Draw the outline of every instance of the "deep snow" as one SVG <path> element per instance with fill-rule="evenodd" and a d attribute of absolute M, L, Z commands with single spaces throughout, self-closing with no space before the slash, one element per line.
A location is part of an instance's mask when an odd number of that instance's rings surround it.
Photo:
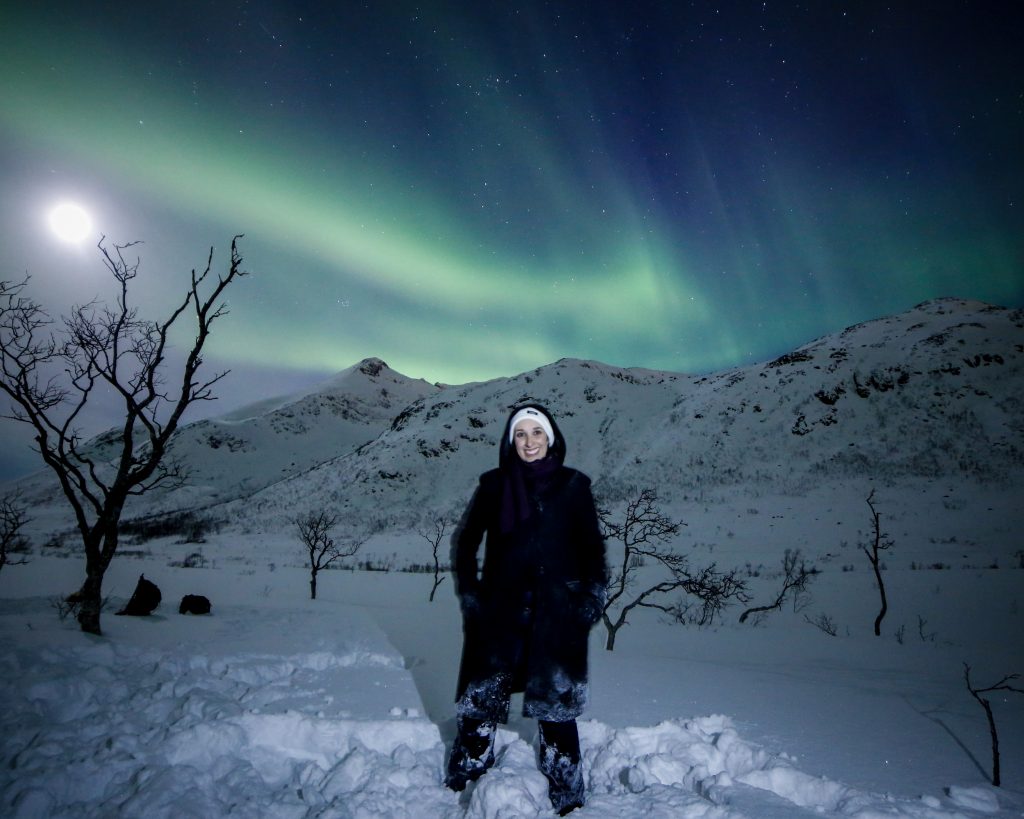
<path fill-rule="evenodd" d="M 429 604 L 429 575 L 337 571 L 321 576 L 319 600 L 309 601 L 304 570 L 235 560 L 205 570 L 168 567 L 171 543 L 153 545 L 151 558 L 116 560 L 107 577 L 112 611 L 142 572 L 161 586 L 165 600 L 152 618 L 104 617 L 104 638 L 82 635 L 71 620 L 60 621 L 51 600 L 81 579 L 78 559 L 39 558 L 0 574 L 0 698 L 5 704 L 0 722 L 0 812 L 7 816 L 500 817 L 551 815 L 544 778 L 535 770 L 535 724 L 517 716 L 499 734 L 498 766 L 460 797 L 440 786 L 443 760 L 454 730 L 453 686 L 460 641 L 457 607 L 447 583 Z M 932 619 L 937 639 L 870 637 L 871 605 L 850 587 L 856 573 L 829 571 L 821 576 L 814 594 L 851 633 L 828 637 L 787 608 L 755 628 L 728 622 L 702 631 L 639 616 L 621 632 L 616 652 L 603 651 L 600 628 L 594 632 L 592 705 L 581 725 L 588 803 L 579 816 L 766 817 L 959 817 L 1024 815 L 1024 696 L 995 702 L 1003 749 L 1004 789 L 987 785 L 988 745 L 983 713 L 963 687 L 959 661 L 972 658 L 978 680 L 1014 670 L 1021 660 L 1020 642 L 992 655 L 993 634 L 972 645 L 951 619 Z M 1003 617 L 1011 634 L 1019 634 L 1020 569 L 906 571 L 892 581 L 905 597 L 897 612 L 926 604 L 938 584 L 952 584 L 976 617 Z M 184 593 L 206 594 L 215 606 L 209 617 L 177 615 L 176 603 Z"/>

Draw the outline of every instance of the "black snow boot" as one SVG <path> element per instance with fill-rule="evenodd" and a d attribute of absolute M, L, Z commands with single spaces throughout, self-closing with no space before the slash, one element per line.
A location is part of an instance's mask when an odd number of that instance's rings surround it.
<path fill-rule="evenodd" d="M 564 722 L 540 721 L 540 770 L 549 781 L 549 795 L 553 808 L 561 817 L 584 805 L 584 783 L 580 762 L 581 758 L 577 725 L 574 719 Z"/>
<path fill-rule="evenodd" d="M 467 717 L 458 717 L 458 730 L 448 762 L 445 785 L 452 790 L 458 792 L 463 791 L 468 783 L 476 780 L 492 766 L 495 760 L 493 751 L 496 728 L 496 723 L 478 720 Z"/>

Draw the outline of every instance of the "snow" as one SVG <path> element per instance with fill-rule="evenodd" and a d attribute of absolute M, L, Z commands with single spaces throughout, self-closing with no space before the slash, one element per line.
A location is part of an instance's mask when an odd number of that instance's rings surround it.
<path fill-rule="evenodd" d="M 52 601 L 78 578 L 79 560 L 40 557 L 0 573 L 0 702 L 0 812 L 11 817 L 189 816 L 372 817 L 549 817 L 546 781 L 537 769 L 535 723 L 518 715 L 517 696 L 510 722 L 497 733 L 495 767 L 460 796 L 441 786 L 444 759 L 454 731 L 453 687 L 460 644 L 458 607 L 450 591 L 428 604 L 429 575 L 332 571 L 321 577 L 319 600 L 307 600 L 306 574 L 300 569 L 259 569 L 244 563 L 221 569 L 176 569 L 164 558 L 114 561 L 108 577 L 112 611 L 143 572 L 161 586 L 165 602 L 148 618 L 104 616 L 104 637 L 83 636 L 70 619 L 60 620 Z M 621 632 L 616 652 L 604 652 L 596 629 L 592 654 L 593 704 L 579 724 L 588 803 L 576 815 L 675 817 L 959 817 L 1024 815 L 1024 706 L 1008 697 L 997 704 L 1007 788 L 992 789 L 983 774 L 988 752 L 982 712 L 962 687 L 958 659 L 967 646 L 825 635 L 785 611 L 754 628 L 733 623 L 704 631 L 640 619 Z M 178 615 L 175 602 L 185 593 L 207 594 L 214 604 L 210 616 Z M 994 587 L 1005 603 L 1019 593 L 1019 575 Z M 1003 659 L 1020 660 L 1019 646 Z M 849 576 L 833 572 L 837 585 Z"/>
<path fill-rule="evenodd" d="M 455 732 L 454 686 L 461 646 L 460 614 L 448 579 L 429 604 L 432 576 L 402 572 L 324 571 L 313 602 L 292 520 L 309 508 L 338 510 L 343 537 L 369 537 L 360 554 L 401 568 L 429 562 L 430 546 L 414 531 L 425 515 L 461 511 L 480 472 L 496 463 L 495 441 L 510 405 L 529 397 L 552 406 L 570 443 L 568 463 L 591 474 L 598 497 L 613 508 L 636 487 L 657 486 L 667 514 L 687 524 L 676 544 L 697 566 L 740 567 L 756 604 L 774 598 L 783 553 L 795 549 L 818 570 L 806 609 L 785 608 L 740 625 L 736 606 L 709 629 L 665 623 L 654 610 L 635 610 L 608 653 L 600 625 L 592 634 L 590 702 L 580 725 L 587 803 L 577 816 L 784 819 L 807 817 L 1024 817 L 1024 696 L 1008 692 L 991 698 L 1000 738 L 1003 788 L 990 786 L 990 739 L 984 713 L 963 685 L 963 662 L 982 686 L 1024 670 L 1022 591 L 1024 313 L 946 298 L 823 338 L 773 362 L 701 377 L 566 360 L 508 379 L 458 386 L 429 385 L 398 374 L 370 358 L 316 389 L 187 426 L 173 445 L 195 479 L 184 489 L 133 500 L 127 519 L 180 509 L 215 523 L 202 543 L 125 537 L 105 579 L 104 637 L 84 636 L 71 619 L 60 620 L 54 601 L 81 585 L 85 570 L 51 479 L 42 472 L 18 484 L 32 516 L 30 563 L 0 570 L 0 815 L 15 817 L 550 817 L 546 780 L 537 770 L 536 727 L 514 697 L 509 723 L 497 732 L 495 767 L 460 795 L 441 786 L 445 757 Z M 871 632 L 880 599 L 861 544 L 871 536 L 866 498 L 871 490 L 894 549 L 884 555 L 889 607 L 880 638 Z M 142 572 L 161 587 L 164 603 L 150 618 L 114 617 Z M 177 603 L 185 593 L 206 595 L 214 604 L 210 616 L 178 615 Z M 830 637 L 807 620 L 830 617 L 838 631 Z M 183 558 L 198 551 L 203 568 L 180 568 Z M 98 458 L 112 443 L 103 435 L 91 443 Z"/>

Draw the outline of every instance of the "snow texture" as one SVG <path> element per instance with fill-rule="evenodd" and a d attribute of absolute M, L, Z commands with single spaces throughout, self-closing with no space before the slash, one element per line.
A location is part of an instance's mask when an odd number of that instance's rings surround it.
<path fill-rule="evenodd" d="M 657 486 L 669 515 L 688 524 L 675 544 L 696 564 L 742 569 L 756 604 L 777 594 L 781 556 L 793 548 L 818 569 L 805 610 L 786 606 L 740 626 L 735 608 L 705 630 L 666 623 L 656 610 L 635 609 L 608 653 L 600 624 L 592 633 L 589 709 L 580 724 L 586 817 L 953 819 L 1024 817 L 1024 696 L 995 697 L 1004 787 L 989 787 L 989 736 L 983 712 L 963 687 L 962 661 L 981 684 L 1024 670 L 1023 530 L 1024 526 L 1024 311 L 946 298 L 829 336 L 765 363 L 701 377 L 566 360 L 506 379 L 459 386 L 428 385 L 367 359 L 320 388 L 186 427 L 172 446 L 195 480 L 185 489 L 133 499 L 127 519 L 178 509 L 218 524 L 200 542 L 126 535 L 105 580 L 104 638 L 83 635 L 71 619 L 60 620 L 53 602 L 81 585 L 85 567 L 51 478 L 42 473 L 18 483 L 32 516 L 30 563 L 0 571 L 0 815 L 7 817 L 527 817 L 552 815 L 547 781 L 538 768 L 535 723 L 516 714 L 496 734 L 494 767 L 459 795 L 441 785 L 456 718 L 454 695 L 462 620 L 449 582 L 429 604 L 430 575 L 360 571 L 324 571 L 315 602 L 292 521 L 303 510 L 327 508 L 343 515 L 343 537 L 372 534 L 359 558 L 392 555 L 395 568 L 425 562 L 430 552 L 414 529 L 424 514 L 461 512 L 480 473 L 496 462 L 496 439 L 510 405 L 528 398 L 551 405 L 569 442 L 569 463 L 591 474 L 599 501 L 619 509 L 633 487 Z M 865 499 L 872 489 L 893 549 L 885 555 L 889 609 L 881 638 L 870 633 L 879 598 L 861 546 L 871 536 Z M 114 617 L 144 572 L 168 602 L 147 618 Z M 187 593 L 210 598 L 212 615 L 178 616 L 172 603 Z M 97 460 L 113 448 L 108 434 L 91 442 Z M 810 624 L 826 614 L 838 628 L 830 637 Z M 637 582 L 656 578 L 657 566 L 646 566 Z"/>
<path fill-rule="evenodd" d="M 6 704 L 0 716 L 0 814 L 11 817 L 352 817 L 518 817 L 551 815 L 547 781 L 538 768 L 536 745 L 512 729 L 497 730 L 494 767 L 460 796 L 441 785 L 447 745 L 439 726 L 428 719 L 408 666 L 364 606 L 292 598 L 254 607 L 227 599 L 211 617 L 193 618 L 159 610 L 150 618 L 107 618 L 107 637 L 89 637 L 57 618 L 46 595 L 4 597 L 0 611 L 0 699 Z M 926 818 L 1019 815 L 1020 797 L 974 783 L 923 796 L 898 796 L 861 789 L 802 770 L 792 758 L 744 737 L 730 717 L 714 715 L 619 727 L 597 719 L 581 720 L 582 771 L 587 801 L 579 816 L 719 817 L 761 819 L 808 816 Z M 48 587 L 63 569 L 44 559 L 20 568 L 18 593 Z M 446 607 L 422 605 L 415 616 L 421 628 L 459 615 L 454 600 Z M 196 571 L 178 569 L 170 585 L 190 583 Z M 13 594 L 6 571 L 2 588 Z M 301 590 L 301 573 L 294 573 L 294 586 Z"/>

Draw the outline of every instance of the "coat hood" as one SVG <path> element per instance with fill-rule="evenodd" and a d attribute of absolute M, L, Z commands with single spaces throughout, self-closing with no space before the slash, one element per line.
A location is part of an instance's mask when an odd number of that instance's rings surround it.
<path fill-rule="evenodd" d="M 502 434 L 499 451 L 499 465 L 502 469 L 518 457 L 514 446 L 510 441 L 510 424 L 516 413 L 523 409 L 528 407 L 536 410 L 543 414 L 550 422 L 554 437 L 554 442 L 549 445 L 548 457 L 553 458 L 560 464 L 564 463 L 566 452 L 566 445 L 565 440 L 557 424 L 549 411 L 540 404 L 530 402 L 518 405 L 511 409 Z"/>

